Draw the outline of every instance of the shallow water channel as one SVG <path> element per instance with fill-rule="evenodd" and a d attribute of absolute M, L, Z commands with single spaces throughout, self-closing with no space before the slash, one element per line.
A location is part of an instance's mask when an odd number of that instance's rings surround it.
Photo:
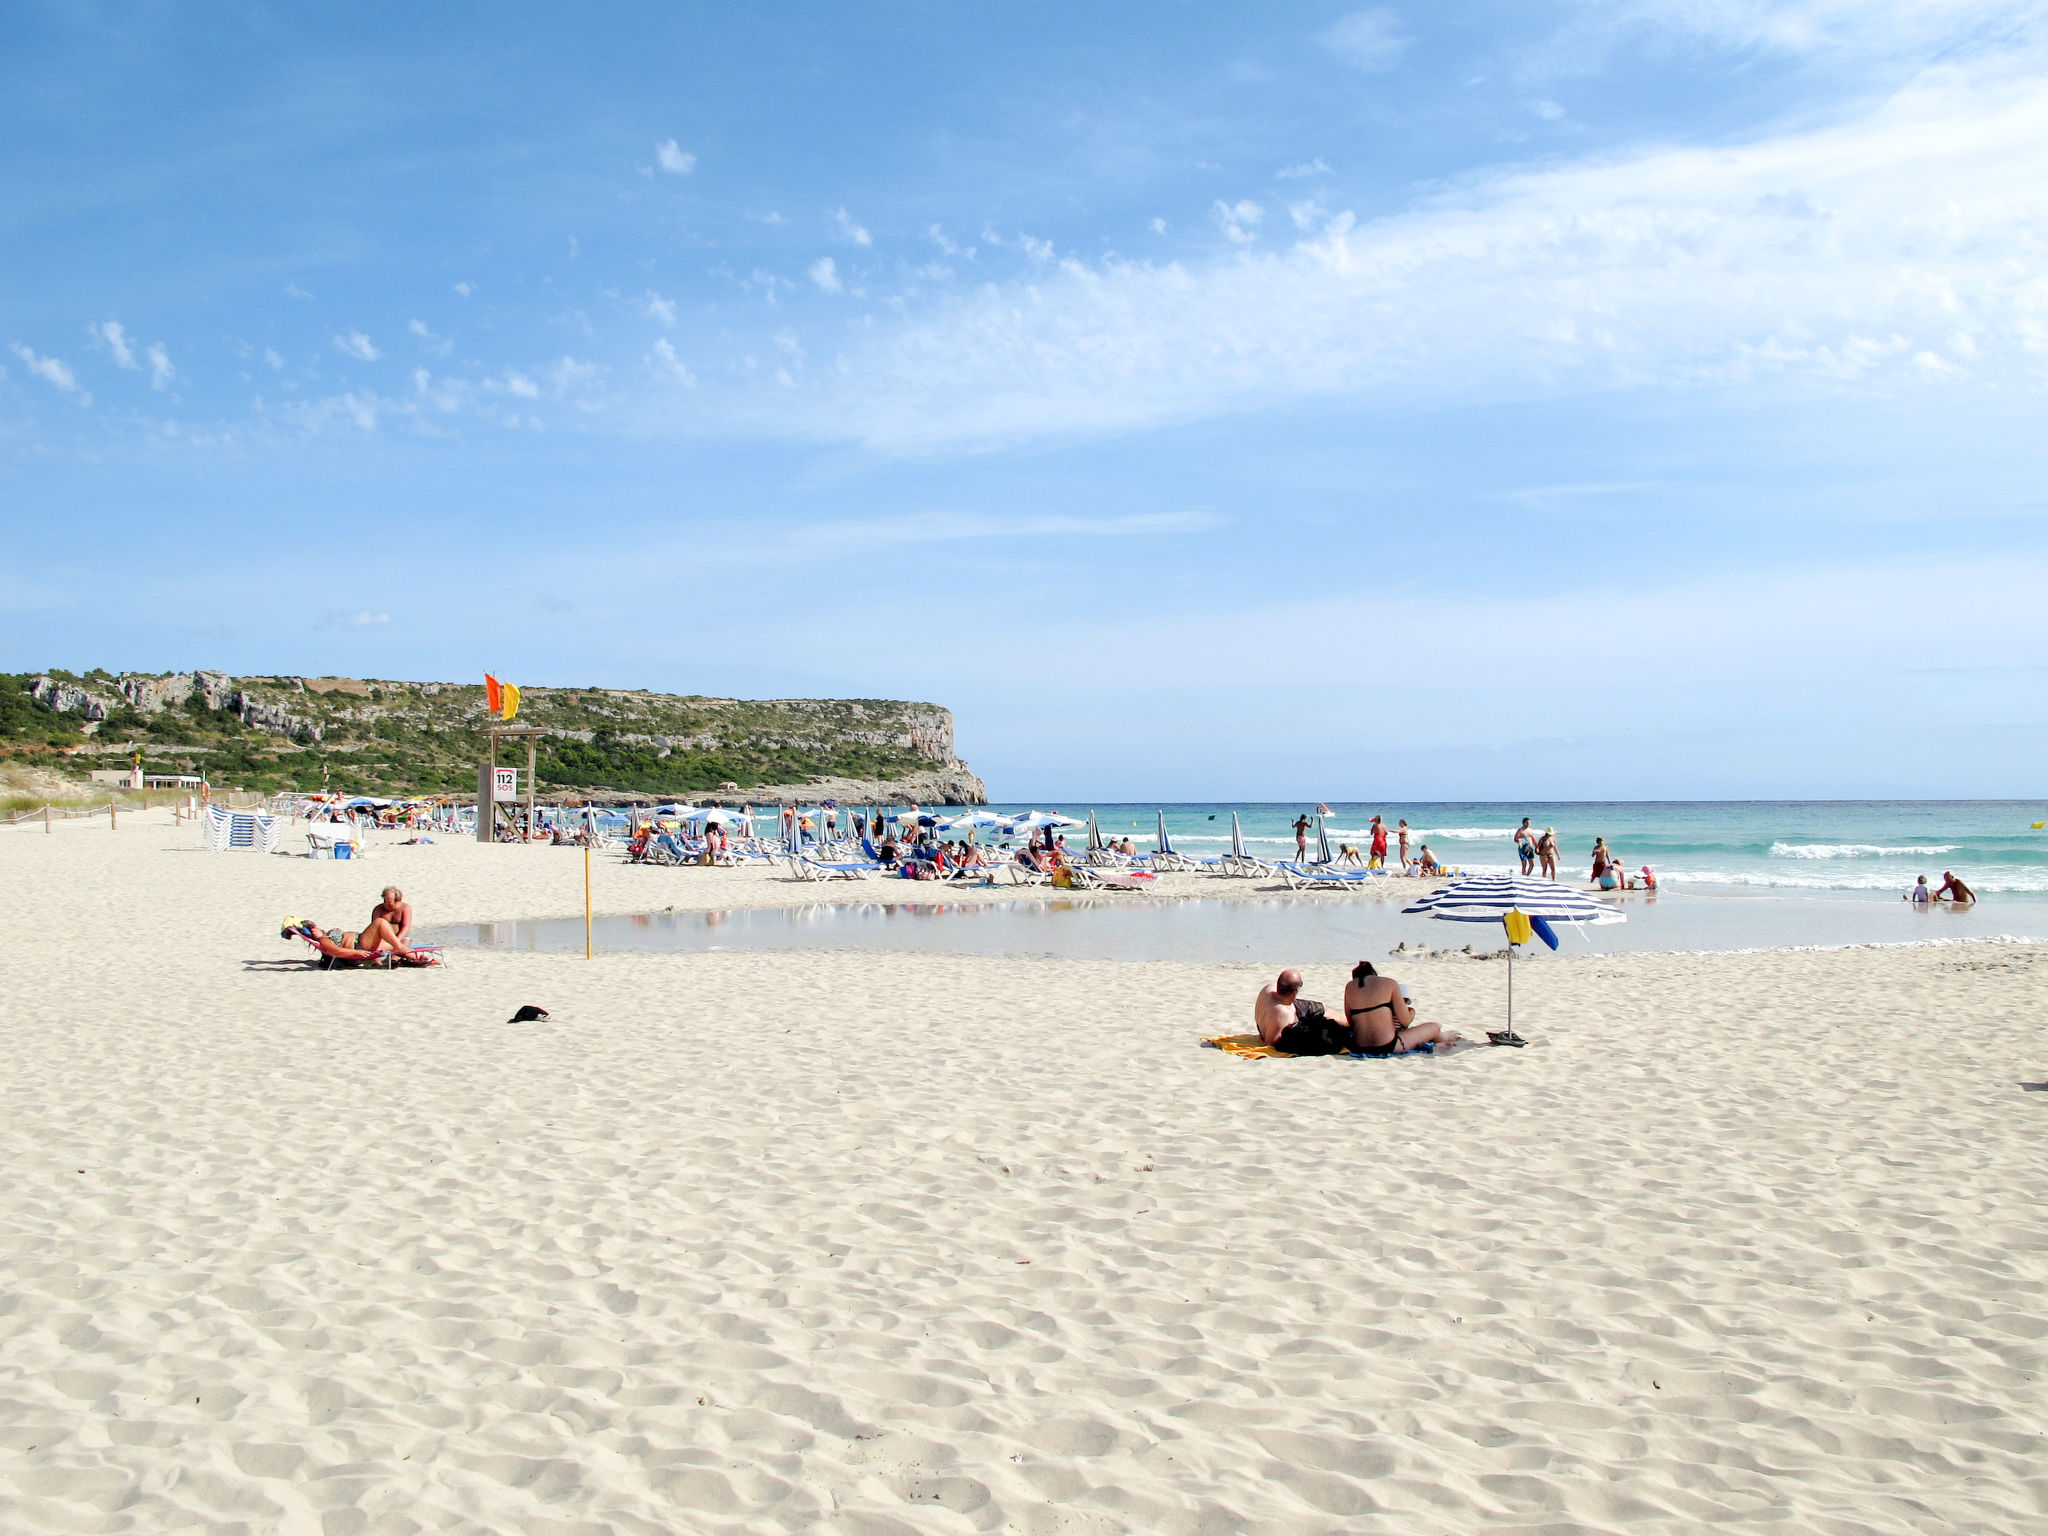
<path fill-rule="evenodd" d="M 1382 958 L 1398 945 L 1491 950 L 1504 942 L 1499 925 L 1455 923 L 1401 915 L 1398 903 L 1316 892 L 1302 897 L 1165 899 L 1141 894 L 1092 898 L 1030 896 L 1001 902 L 865 901 L 726 911 L 682 911 L 597 917 L 594 938 L 598 951 L 859 950 L 1094 959 L 1327 963 Z M 1757 949 L 2048 935 L 2048 902 L 2012 901 L 1958 911 L 1917 909 L 1894 897 L 1833 893 L 1707 895 L 1667 892 L 1618 898 L 1626 923 L 1559 930 L 1565 954 Z M 585 943 L 581 916 L 440 926 L 422 939 L 454 946 L 578 953 Z"/>

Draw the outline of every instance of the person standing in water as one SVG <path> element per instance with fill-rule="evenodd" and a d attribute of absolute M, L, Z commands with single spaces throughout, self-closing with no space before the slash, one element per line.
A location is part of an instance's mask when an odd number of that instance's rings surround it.
<path fill-rule="evenodd" d="M 1536 854 L 1541 866 L 1542 877 L 1548 880 L 1556 881 L 1559 850 L 1553 827 L 1547 827 L 1536 841 Z"/>
<path fill-rule="evenodd" d="M 1397 834 L 1398 840 L 1398 853 L 1400 862 L 1405 872 L 1409 862 L 1409 853 L 1410 833 L 1406 819 L 1401 819 L 1398 824 Z"/>
<path fill-rule="evenodd" d="M 1382 817 L 1374 814 L 1371 821 L 1371 835 L 1368 867 L 1384 870 L 1389 845 L 1389 834 Z"/>
<path fill-rule="evenodd" d="M 1302 813 L 1293 825 L 1297 848 L 1297 863 L 1306 863 L 1306 834 L 1311 822 L 1306 813 Z"/>
<path fill-rule="evenodd" d="M 1525 816 L 1514 834 L 1514 843 L 1523 876 L 1533 875 L 1536 857 L 1535 834 L 1532 828 L 1531 819 Z"/>

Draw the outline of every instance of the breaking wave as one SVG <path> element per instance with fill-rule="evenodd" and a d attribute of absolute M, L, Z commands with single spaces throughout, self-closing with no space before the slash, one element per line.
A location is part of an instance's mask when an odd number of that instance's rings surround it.
<path fill-rule="evenodd" d="M 1953 853 L 1960 845 L 1920 845 L 1916 846 L 1864 844 L 1796 844 L 1779 841 L 1773 843 L 1769 851 L 1772 857 L 1794 859 L 1822 859 L 1929 856 Z"/>

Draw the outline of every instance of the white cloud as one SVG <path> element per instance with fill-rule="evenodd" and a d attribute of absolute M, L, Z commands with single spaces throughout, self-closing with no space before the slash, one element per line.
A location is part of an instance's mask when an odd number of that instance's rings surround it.
<path fill-rule="evenodd" d="M 1394 12 L 1378 9 L 1364 9 L 1345 16 L 1323 32 L 1318 39 L 1324 48 L 1354 68 L 1369 72 L 1380 72 L 1393 69 L 1408 47 L 1410 41 Z"/>
<path fill-rule="evenodd" d="M 846 208 L 842 206 L 836 210 L 835 221 L 842 237 L 857 245 L 865 247 L 872 245 L 871 233 L 853 219 Z"/>
<path fill-rule="evenodd" d="M 407 330 L 418 339 L 423 350 L 438 356 L 446 356 L 451 353 L 454 345 L 452 339 L 438 335 L 422 320 L 416 318 L 409 321 Z"/>
<path fill-rule="evenodd" d="M 547 377 L 559 395 L 583 387 L 595 381 L 599 371 L 596 364 L 566 355 L 548 368 Z"/>
<path fill-rule="evenodd" d="M 1932 45 L 1943 49 L 2005 43 L 2044 20 L 2038 0 L 1599 0 L 1594 8 L 1619 19 L 1691 34 L 1738 49 L 1760 48 L 1798 54 L 1835 50 L 1862 54 L 1921 55 Z"/>
<path fill-rule="evenodd" d="M 1032 261 L 1042 264 L 1052 261 L 1055 255 L 1055 248 L 1050 241 L 1032 236 L 1027 233 L 1020 233 L 1016 241 Z"/>
<path fill-rule="evenodd" d="M 941 225 L 934 223 L 927 228 L 926 237 L 936 245 L 948 257 L 959 253 L 960 247 L 945 234 Z"/>
<path fill-rule="evenodd" d="M 110 320 L 87 328 L 90 334 L 107 348 L 118 366 L 127 370 L 138 370 L 140 366 L 122 325 L 118 321 Z"/>
<path fill-rule="evenodd" d="M 453 291 L 465 299 L 471 296 L 474 291 L 473 285 L 466 280 L 456 282 L 453 286 Z"/>
<path fill-rule="evenodd" d="M 1556 102 L 1548 100 L 1539 100 L 1531 104 L 1531 110 L 1539 119 L 1552 122 L 1560 120 L 1566 115 L 1564 108 Z"/>
<path fill-rule="evenodd" d="M 1212 214 L 1228 238 L 1237 243 L 1248 243 L 1256 238 L 1256 226 L 1263 221 L 1264 210 L 1260 205 L 1249 200 L 1241 200 L 1235 203 L 1218 200 L 1212 208 Z"/>
<path fill-rule="evenodd" d="M 517 397 L 532 399 L 539 397 L 540 389 L 534 380 L 517 370 L 508 370 L 501 385 L 503 390 Z"/>
<path fill-rule="evenodd" d="M 301 288 L 295 283 L 288 283 L 284 290 L 287 296 L 299 300 L 310 300 L 313 296 L 310 292 Z"/>
<path fill-rule="evenodd" d="M 1276 179 L 1304 179 L 1332 174 L 1332 168 L 1319 157 L 1313 160 L 1284 167 L 1275 173 Z"/>
<path fill-rule="evenodd" d="M 1167 221 L 1162 217 L 1154 217 L 1150 222 L 1149 227 L 1157 234 L 1165 234 L 1167 227 Z"/>
<path fill-rule="evenodd" d="M 688 387 L 694 387 L 697 381 L 693 373 L 682 360 L 666 338 L 657 338 L 652 349 L 652 355 L 660 371 L 678 383 Z"/>
<path fill-rule="evenodd" d="M 175 377 L 175 371 L 166 349 L 161 343 L 154 343 L 145 350 L 150 369 L 152 390 L 165 390 Z"/>
<path fill-rule="evenodd" d="M 658 144 L 656 148 L 657 161 L 661 170 L 672 175 L 687 176 L 693 173 L 697 160 L 697 155 L 681 149 L 677 141 L 672 138 Z"/>
<path fill-rule="evenodd" d="M 89 406 L 92 402 L 91 394 L 83 389 L 69 366 L 54 356 L 40 356 L 26 345 L 16 342 L 10 348 L 31 374 L 42 379 L 60 392 L 77 399 L 80 404 Z"/>
<path fill-rule="evenodd" d="M 828 293 L 836 293 L 841 291 L 841 281 L 838 275 L 835 261 L 830 255 L 819 259 L 808 268 L 808 276 L 822 290 Z"/>
<path fill-rule="evenodd" d="M 1703 149 L 1660 149 L 1605 161 L 1474 180 L 1403 213 L 1361 224 L 1345 213 L 1286 249 L 1239 251 L 1203 264 L 1068 260 L 1042 278 L 957 293 L 847 349 L 843 384 L 821 372 L 808 402 L 814 431 L 907 449 L 1125 429 L 1323 394 L 1410 401 L 1521 398 L 1562 388 L 1741 386 L 1782 390 L 1969 387 L 1969 379 L 2039 391 L 2048 367 L 2048 74 L 2025 55 L 1931 70 L 1888 100 L 1841 125 Z M 1969 373 L 1945 383 L 1915 357 L 1926 351 Z M 1248 235 L 1242 205 L 1218 204 L 1219 223 Z M 1965 333 L 1974 356 L 1947 344 Z"/>
<path fill-rule="evenodd" d="M 352 331 L 344 335 L 338 335 L 333 338 L 333 345 L 345 355 L 366 362 L 378 360 L 382 354 L 366 334 L 360 331 Z"/>
<path fill-rule="evenodd" d="M 807 524 L 791 532 L 786 541 L 809 549 L 911 545 L 983 540 L 1118 538 L 1179 535 L 1216 528 L 1225 520 L 1208 510 L 1190 510 L 1091 517 L 1060 513 L 997 514 L 944 511 L 910 513 Z"/>
<path fill-rule="evenodd" d="M 672 326 L 676 318 L 676 307 L 673 301 L 662 297 L 650 290 L 644 297 L 643 306 L 645 313 L 665 326 Z"/>
<path fill-rule="evenodd" d="M 365 609 L 352 612 L 341 610 L 330 610 L 314 626 L 321 629 L 371 626 L 390 623 L 390 614 L 386 612 Z"/>
<path fill-rule="evenodd" d="M 1307 230 L 1317 227 L 1327 219 L 1329 210 L 1314 197 L 1288 204 L 1288 214 L 1298 230 Z"/>
<path fill-rule="evenodd" d="M 285 359 L 273 348 L 266 347 L 263 354 L 265 362 L 275 370 L 282 370 L 285 365 Z"/>

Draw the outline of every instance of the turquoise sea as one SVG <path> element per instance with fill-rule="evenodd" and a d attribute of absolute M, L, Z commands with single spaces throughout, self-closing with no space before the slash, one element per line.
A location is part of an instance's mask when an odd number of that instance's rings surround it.
<path fill-rule="evenodd" d="M 1944 869 L 1959 873 L 1980 895 L 2048 896 L 2048 832 L 2029 825 L 2048 818 L 2048 800 L 2033 802 L 1955 801 L 1587 802 L 1331 802 L 1325 822 L 1331 842 L 1363 843 L 1375 813 L 1391 827 L 1406 818 L 1416 846 L 1425 841 L 1445 864 L 1485 873 L 1516 870 L 1512 832 L 1525 815 L 1539 828 L 1555 827 L 1562 852 L 1560 878 L 1583 881 L 1595 837 L 1604 836 L 1630 871 L 1649 864 L 1667 888 L 1903 893 L 1922 872 L 1938 883 Z M 1230 812 L 1237 811 L 1251 853 L 1293 857 L 1293 819 L 1317 810 L 1310 804 L 1087 804 L 996 805 L 1001 812 L 1043 809 L 1085 819 L 1092 808 L 1106 833 L 1131 834 L 1147 848 L 1160 810 L 1176 846 L 1189 853 L 1212 853 L 1228 848 Z"/>

